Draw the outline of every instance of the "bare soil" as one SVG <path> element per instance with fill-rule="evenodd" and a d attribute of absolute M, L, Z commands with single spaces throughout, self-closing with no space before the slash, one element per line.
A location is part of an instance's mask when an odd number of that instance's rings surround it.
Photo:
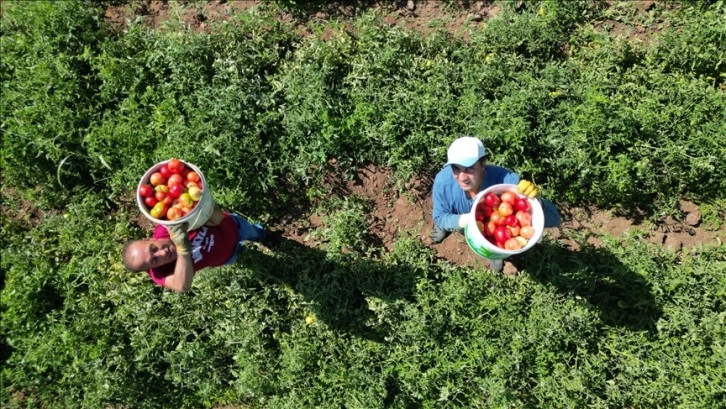
<path fill-rule="evenodd" d="M 477 266 L 483 261 L 468 248 L 462 234 L 452 234 L 442 243 L 433 246 L 430 237 L 432 222 L 431 180 L 425 176 L 415 178 L 407 183 L 407 194 L 399 195 L 393 184 L 390 169 L 374 166 L 358 168 L 356 180 L 349 182 L 330 176 L 331 190 L 364 197 L 374 205 L 370 220 L 370 231 L 388 250 L 402 234 L 418 236 L 426 245 L 430 245 L 440 257 L 458 265 Z M 348 1 L 326 2 L 290 13 L 280 13 L 280 21 L 295 25 L 301 33 L 308 34 L 307 22 L 349 18 L 362 8 L 377 8 L 384 14 L 384 23 L 422 32 L 429 30 L 430 22 L 437 20 L 454 35 L 466 36 L 468 29 L 474 28 L 500 12 L 500 8 L 491 1 L 458 1 L 456 8 L 439 1 Z M 683 221 L 667 219 L 656 225 L 638 225 L 635 221 L 616 216 L 612 212 L 593 208 L 579 208 L 561 207 L 563 222 L 560 227 L 546 229 L 546 237 L 559 240 L 574 251 L 581 245 L 568 237 L 573 237 L 572 232 L 582 233 L 590 245 L 599 246 L 605 235 L 618 237 L 634 227 L 644 232 L 643 239 L 672 249 L 691 248 L 697 244 L 720 243 L 725 237 L 726 229 L 711 232 L 702 226 L 698 206 L 682 200 Z M 189 7 L 177 7 L 187 5 L 187 1 L 180 0 L 175 4 L 169 1 L 131 0 L 107 9 L 105 15 L 115 28 L 121 31 L 125 30 L 129 21 L 139 19 L 152 28 L 159 28 L 166 18 L 177 17 L 195 31 L 209 31 L 211 21 L 228 19 L 235 14 L 263 3 L 258 1 L 240 1 L 211 0 L 204 3 L 189 3 Z M 306 245 L 315 245 L 314 241 L 305 240 L 311 231 L 321 226 L 321 221 L 315 214 L 310 212 L 278 221 L 273 227 L 283 231 L 284 235 Z M 620 22 L 602 22 L 598 29 L 607 30 L 612 34 L 646 42 L 651 33 L 644 26 L 628 27 Z M 647 13 L 655 7 L 668 7 L 663 1 L 639 1 L 637 7 L 640 12 Z M 516 267 L 507 264 L 504 273 L 516 271 Z M 137 221 L 142 227 L 147 223 L 141 216 Z"/>
<path fill-rule="evenodd" d="M 354 180 L 346 182 L 329 176 L 330 190 L 343 195 L 354 195 L 364 198 L 371 203 L 373 208 L 369 221 L 370 231 L 389 251 L 397 239 L 403 235 L 419 237 L 423 243 L 434 248 L 438 256 L 456 265 L 467 266 L 480 266 L 483 260 L 469 249 L 462 234 L 453 233 L 440 244 L 432 244 L 430 234 L 433 227 L 431 189 L 433 181 L 429 178 L 416 177 L 407 182 L 404 194 L 399 194 L 390 169 L 371 165 L 359 169 Z M 717 244 L 726 239 L 726 228 L 716 231 L 708 230 L 701 225 L 700 213 L 696 205 L 687 201 L 681 201 L 681 209 L 685 215 L 682 221 L 667 218 L 658 224 L 639 224 L 635 221 L 614 215 L 611 211 L 589 208 L 561 207 L 562 223 L 559 228 L 546 228 L 545 235 L 574 251 L 580 249 L 580 244 L 569 237 L 578 236 L 587 237 L 588 245 L 601 246 L 603 236 L 619 237 L 630 229 L 637 229 L 643 232 L 643 239 L 655 244 L 674 249 L 691 248 L 698 244 Z M 320 218 L 312 213 L 279 222 L 274 227 L 282 230 L 286 237 L 308 245 L 317 244 L 304 238 L 316 229 L 322 227 Z"/>

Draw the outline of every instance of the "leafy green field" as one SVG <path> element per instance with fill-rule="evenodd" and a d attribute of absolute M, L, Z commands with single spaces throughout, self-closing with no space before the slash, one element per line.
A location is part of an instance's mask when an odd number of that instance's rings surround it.
<path fill-rule="evenodd" d="M 592 205 L 655 221 L 666 215 L 679 217 L 678 200 L 685 197 L 699 205 L 705 226 L 723 228 L 726 207 L 726 5 L 723 1 L 672 2 L 635 16 L 633 2 L 540 1 L 500 4 L 502 12 L 465 37 L 434 28 L 427 35 L 386 26 L 373 9 L 347 22 L 311 23 L 308 37 L 274 18 L 277 7 L 294 9 L 302 2 L 282 1 L 211 24 L 211 34 L 193 32 L 173 19 L 155 31 L 133 22 L 125 32 L 114 31 L 103 19 L 103 11 L 83 2 L 2 2 L 0 78 L 1 83 L 2 179 L 0 404 L 10 408 L 184 408 L 215 407 L 242 408 L 726 408 L 726 247 L 722 243 L 674 252 L 646 242 L 636 229 L 619 238 L 605 237 L 599 248 L 570 232 L 581 248 L 576 252 L 549 238 L 522 257 L 519 277 L 509 278 L 443 262 L 414 235 L 401 235 L 391 252 L 366 241 L 366 205 L 337 196 L 321 181 L 330 171 L 350 175 L 367 162 L 389 166 L 400 180 L 434 173 L 443 162 L 448 142 L 463 134 L 480 135 L 492 152 L 492 160 L 539 182 L 546 196 L 561 204 Z M 134 192 L 138 179 L 150 165 L 176 155 L 202 168 L 219 204 L 273 225 L 291 213 L 319 211 L 326 245 L 310 247 L 288 240 L 275 250 L 252 246 L 234 266 L 205 270 L 196 278 L 191 292 L 182 296 L 153 286 L 146 275 L 124 271 L 119 258 L 125 241 L 150 234 L 138 226 Z M 601 27 L 610 23 L 647 25 L 654 33 L 646 42 L 628 41 L 611 36 Z"/>

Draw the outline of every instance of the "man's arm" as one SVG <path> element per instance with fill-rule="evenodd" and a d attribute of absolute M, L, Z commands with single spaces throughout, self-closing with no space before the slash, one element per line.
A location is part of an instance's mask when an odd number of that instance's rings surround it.
<path fill-rule="evenodd" d="M 435 181 L 432 194 L 433 198 L 433 215 L 434 224 L 440 228 L 447 231 L 455 231 L 461 229 L 459 222 L 461 215 L 451 213 L 451 206 L 450 202 L 451 198 L 448 198 L 441 184 Z"/>
<path fill-rule="evenodd" d="M 174 272 L 165 278 L 164 283 L 164 287 L 179 292 L 186 292 L 190 290 L 194 275 L 193 262 L 191 256 L 191 244 L 188 238 L 187 231 L 188 225 L 185 221 L 184 223 L 167 227 L 170 237 L 176 248 L 177 258 L 175 264 Z"/>
<path fill-rule="evenodd" d="M 194 276 L 193 263 L 191 258 L 191 254 L 187 254 L 183 255 L 178 255 L 173 273 L 165 278 L 163 286 L 177 292 L 186 292 L 190 290 Z"/>

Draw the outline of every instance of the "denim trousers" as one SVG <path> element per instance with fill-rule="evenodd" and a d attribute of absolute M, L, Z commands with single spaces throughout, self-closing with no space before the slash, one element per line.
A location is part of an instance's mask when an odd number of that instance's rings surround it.
<path fill-rule="evenodd" d="M 237 226 L 238 234 L 238 239 L 237 246 L 231 257 L 225 264 L 226 265 L 233 264 L 237 258 L 238 252 L 244 248 L 244 241 L 253 241 L 258 242 L 263 240 L 266 235 L 265 231 L 262 225 L 258 224 L 253 224 L 235 213 L 229 213 Z"/>

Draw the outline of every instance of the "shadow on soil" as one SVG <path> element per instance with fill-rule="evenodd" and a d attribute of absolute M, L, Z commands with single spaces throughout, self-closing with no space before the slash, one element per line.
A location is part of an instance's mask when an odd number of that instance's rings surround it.
<path fill-rule="evenodd" d="M 253 270 L 261 282 L 269 282 L 282 283 L 293 288 L 307 299 L 315 301 L 312 307 L 316 318 L 338 331 L 377 342 L 384 342 L 391 331 L 391 323 L 380 323 L 365 298 L 372 296 L 388 302 L 402 299 L 411 300 L 415 289 L 415 283 L 423 272 L 403 263 L 394 267 L 362 258 L 342 256 L 331 256 L 323 250 L 308 247 L 294 240 L 281 238 L 275 246 L 275 256 L 256 251 L 246 252 L 243 257 L 248 259 L 244 263 L 255 263 Z"/>
<path fill-rule="evenodd" d="M 314 312 L 317 318 L 339 331 L 378 342 L 384 342 L 391 330 L 391 323 L 379 322 L 365 299 L 372 296 L 390 303 L 396 300 L 412 301 L 416 283 L 424 272 L 414 266 L 403 264 L 392 266 L 361 258 L 341 256 L 332 257 L 322 250 L 308 247 L 293 240 L 282 238 L 275 248 L 275 256 L 256 252 L 248 252 L 246 257 L 257 258 L 255 271 L 260 281 L 270 281 L 287 284 L 310 300 L 314 300 Z M 554 243 L 543 242 L 526 253 L 511 260 L 520 268 L 530 272 L 532 278 L 544 284 L 552 285 L 567 296 L 579 296 L 596 311 L 605 325 L 654 334 L 656 330 L 655 324 L 663 313 L 651 292 L 651 288 L 646 279 L 637 274 L 606 250 L 590 246 L 573 251 Z"/>
<path fill-rule="evenodd" d="M 656 331 L 655 324 L 663 313 L 651 292 L 651 288 L 646 279 L 636 273 L 623 263 L 607 250 L 587 245 L 574 252 L 555 243 L 542 242 L 526 253 L 512 259 L 519 269 L 526 269 L 534 279 L 542 283 L 551 284 L 565 294 L 579 296 L 593 306 L 598 312 L 604 324 L 611 326 L 623 327 L 636 331 L 646 331 L 652 334 Z"/>

